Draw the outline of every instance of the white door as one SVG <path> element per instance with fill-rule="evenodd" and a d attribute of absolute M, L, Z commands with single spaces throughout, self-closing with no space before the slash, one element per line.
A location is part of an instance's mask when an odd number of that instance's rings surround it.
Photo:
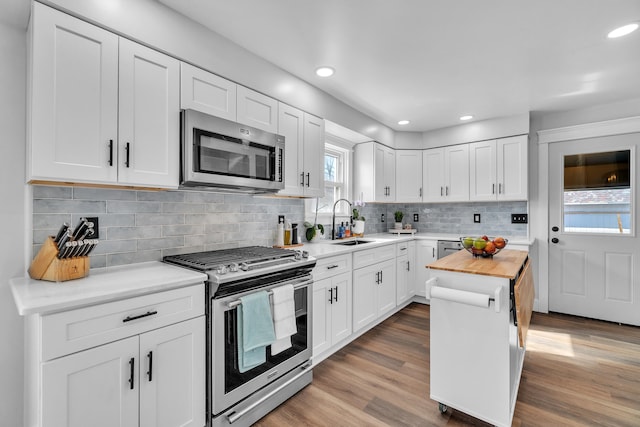
<path fill-rule="evenodd" d="M 122 183 L 160 187 L 177 188 L 179 183 L 180 137 L 179 62 L 175 59 L 125 39 L 120 39 L 119 135 L 120 147 L 118 181 Z"/>
<path fill-rule="evenodd" d="M 444 170 L 444 148 L 438 148 L 436 149 L 423 150 L 423 202 L 442 202 L 444 197 L 444 179 L 445 175 Z"/>
<path fill-rule="evenodd" d="M 385 200 L 389 202 L 396 200 L 396 180 L 395 157 L 395 150 L 389 148 L 385 148 L 384 155 L 384 178 L 387 188 L 387 197 Z"/>
<path fill-rule="evenodd" d="M 422 202 L 422 150 L 397 150 L 395 158 L 396 162 L 396 202 L 410 203 L 417 202 Z"/>
<path fill-rule="evenodd" d="M 472 201 L 491 201 L 496 200 L 497 189 L 496 176 L 496 140 L 490 140 L 469 144 L 469 160 L 470 180 L 469 199 Z"/>
<path fill-rule="evenodd" d="M 469 201 L 469 144 L 462 144 L 445 148 L 444 158 L 445 188 L 445 201 L 449 202 L 458 201 Z"/>
<path fill-rule="evenodd" d="M 118 67 L 118 36 L 36 2 L 32 19 L 32 77 L 31 122 L 28 176 L 30 180 L 71 180 L 83 182 L 117 182 L 117 159 Z"/>
<path fill-rule="evenodd" d="M 324 173 L 323 169 L 324 163 L 324 139 L 325 131 L 324 120 L 304 112 L 303 162 L 304 172 L 304 195 L 308 197 L 324 197 Z"/>
<path fill-rule="evenodd" d="M 278 109 L 278 124 L 279 134 L 285 137 L 285 148 L 284 171 L 285 188 L 278 194 L 292 196 L 300 196 L 304 195 L 304 172 L 303 168 L 304 162 L 303 144 L 304 132 L 304 113 L 300 110 L 280 102 Z M 320 162 L 324 161 L 321 157 Z"/>
<path fill-rule="evenodd" d="M 181 62 L 180 67 L 181 74 L 180 78 L 181 84 L 180 96 L 181 100 L 181 108 L 195 110 L 232 121 L 236 121 L 236 108 L 237 96 L 236 94 L 237 84 L 202 69 Z"/>
<path fill-rule="evenodd" d="M 381 270 L 375 265 L 367 267 L 354 270 L 353 275 L 353 330 L 357 331 L 363 328 L 373 321 L 377 315 L 377 288 L 380 282 L 378 274 Z"/>
<path fill-rule="evenodd" d="M 278 133 L 278 101 L 274 99 L 240 85 L 237 85 L 237 122 L 273 133 Z"/>
<path fill-rule="evenodd" d="M 404 255 L 396 259 L 396 304 L 399 305 L 405 302 L 409 298 L 408 291 L 408 279 L 409 265 L 408 256 Z"/>
<path fill-rule="evenodd" d="M 331 327 L 331 304 L 333 300 L 333 293 L 330 289 L 332 284 L 331 278 L 319 280 L 315 280 L 313 286 L 313 321 L 312 326 L 313 350 L 312 350 L 314 358 L 330 348 L 332 344 L 330 335 Z"/>
<path fill-rule="evenodd" d="M 425 297 L 429 300 L 429 296 L 426 292 L 426 282 L 429 278 L 429 271 L 426 266 L 437 260 L 437 245 L 436 241 L 424 240 L 417 240 L 415 277 L 416 287 L 417 285 L 415 295 Z"/>
<path fill-rule="evenodd" d="M 332 279 L 333 293 L 333 300 L 331 304 L 331 339 L 332 345 L 337 343 L 341 340 L 351 335 L 352 326 L 351 317 L 351 310 L 352 280 L 351 273 L 347 272 L 336 276 Z"/>
<path fill-rule="evenodd" d="M 636 228 L 638 223 L 634 205 L 638 195 L 636 170 L 639 134 L 631 134 L 596 138 L 551 144 L 549 153 L 549 310 L 628 324 L 640 325 L 640 278 L 636 275 L 640 268 L 640 244 Z"/>
<path fill-rule="evenodd" d="M 203 316 L 159 329 L 140 335 L 140 427 L 180 426 L 201 427 L 206 423 L 205 418 L 206 407 L 205 398 L 205 318 Z"/>
<path fill-rule="evenodd" d="M 528 194 L 528 137 L 526 134 L 507 138 L 502 138 L 497 140 L 497 200 L 527 200 Z"/>
<path fill-rule="evenodd" d="M 76 353 L 47 362 L 42 365 L 42 427 L 138 427 L 138 374 L 140 363 L 138 357 L 138 337 L 136 336 Z"/>
<path fill-rule="evenodd" d="M 377 299 L 377 308 L 378 306 L 377 315 L 378 317 L 390 311 L 396 307 L 396 268 L 395 259 L 391 259 L 377 264 L 377 266 L 380 271 L 380 282 L 377 289 L 378 294 Z"/>

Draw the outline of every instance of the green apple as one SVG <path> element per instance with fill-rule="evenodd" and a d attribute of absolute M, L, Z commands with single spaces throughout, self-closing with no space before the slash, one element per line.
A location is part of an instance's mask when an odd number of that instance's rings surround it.
<path fill-rule="evenodd" d="M 477 249 L 482 250 L 485 248 L 487 242 L 481 238 L 480 238 L 473 240 L 473 247 Z"/>
<path fill-rule="evenodd" d="M 467 237 L 463 239 L 463 247 L 467 249 L 472 247 L 474 242 L 474 239 L 471 237 Z"/>

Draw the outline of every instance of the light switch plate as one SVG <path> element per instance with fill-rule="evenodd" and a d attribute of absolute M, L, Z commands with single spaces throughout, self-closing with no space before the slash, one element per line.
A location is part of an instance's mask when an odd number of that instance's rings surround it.
<path fill-rule="evenodd" d="M 418 222 L 419 220 L 419 214 L 415 213 L 413 215 L 413 220 L 414 222 Z"/>
<path fill-rule="evenodd" d="M 477 213 L 475 214 L 474 215 L 474 223 L 481 223 L 481 214 Z"/>
<path fill-rule="evenodd" d="M 520 214 L 511 214 L 511 223 L 516 224 L 527 224 L 528 222 L 528 214 L 524 213 Z"/>

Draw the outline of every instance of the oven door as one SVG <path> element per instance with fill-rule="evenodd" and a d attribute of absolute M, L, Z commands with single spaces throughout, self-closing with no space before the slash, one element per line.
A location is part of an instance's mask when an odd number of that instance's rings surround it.
<path fill-rule="evenodd" d="M 241 297 L 257 290 L 252 290 L 212 300 L 210 317 L 211 321 L 211 394 L 210 399 L 211 413 L 215 416 L 287 373 L 309 360 L 311 356 L 311 298 L 312 294 L 311 289 L 312 279 L 310 275 L 270 284 L 259 290 L 266 290 L 292 283 L 294 290 L 295 310 L 297 333 L 291 336 L 292 347 L 275 355 L 271 355 L 271 347 L 267 346 L 265 363 L 243 373 L 238 371 L 237 338 L 237 301 Z"/>
<path fill-rule="evenodd" d="M 259 190 L 277 190 L 283 188 L 284 137 L 191 110 L 184 110 L 182 114 L 182 126 L 183 130 L 182 153 L 183 159 L 181 184 L 185 186 L 216 186 L 232 188 L 249 188 Z"/>

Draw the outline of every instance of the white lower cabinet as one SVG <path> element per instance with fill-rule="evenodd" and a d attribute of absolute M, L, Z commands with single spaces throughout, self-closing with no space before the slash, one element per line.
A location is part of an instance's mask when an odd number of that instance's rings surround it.
<path fill-rule="evenodd" d="M 338 343 L 352 334 L 352 324 L 351 320 L 352 312 L 351 300 L 352 294 L 352 282 L 351 271 L 331 277 L 322 279 L 314 282 L 313 289 L 313 356 L 314 360 Z"/>
<path fill-rule="evenodd" d="M 425 284 L 428 278 L 428 272 L 427 265 L 437 260 L 437 241 L 433 240 L 416 240 L 416 257 L 415 280 L 416 288 L 415 295 L 428 298 L 430 297 L 426 293 L 426 286 Z"/>
<path fill-rule="evenodd" d="M 56 343 L 53 338 L 42 337 L 42 361 L 39 365 L 41 390 L 39 425 L 46 427 L 74 427 L 97 426 L 111 427 L 140 426 L 185 426 L 202 427 L 205 423 L 206 404 L 204 291 L 203 284 L 38 317 L 33 320 L 42 325 L 42 331 L 59 330 L 67 337 L 54 339 L 62 342 L 77 339 L 83 344 L 81 351 L 68 350 L 60 357 L 55 356 L 57 349 L 70 349 L 71 345 Z M 102 338 L 102 344 L 96 346 L 88 344 L 91 336 Z"/>
<path fill-rule="evenodd" d="M 355 332 L 365 327 L 381 316 L 393 310 L 396 306 L 396 271 L 395 257 L 355 270 L 353 276 L 353 298 L 354 302 L 353 311 L 353 326 Z"/>
<path fill-rule="evenodd" d="M 416 277 L 415 272 L 416 268 L 415 257 L 415 241 L 411 241 L 397 244 L 396 273 L 396 301 L 397 305 L 403 304 L 409 300 L 415 295 L 416 289 Z"/>

